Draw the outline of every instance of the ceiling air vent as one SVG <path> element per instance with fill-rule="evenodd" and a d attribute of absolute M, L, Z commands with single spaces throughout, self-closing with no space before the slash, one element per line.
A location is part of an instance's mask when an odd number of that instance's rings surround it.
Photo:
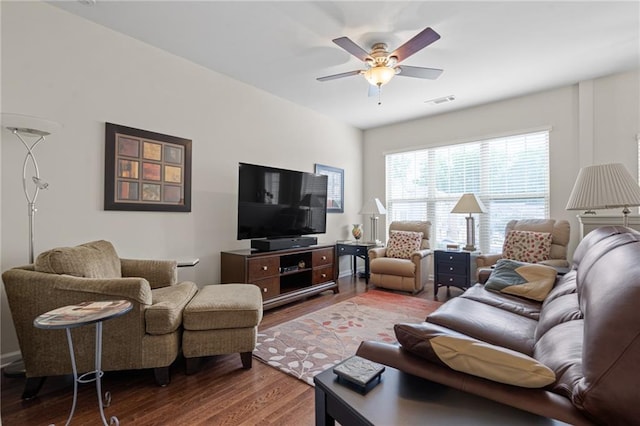
<path fill-rule="evenodd" d="M 456 99 L 454 95 L 449 95 L 447 96 L 446 96 L 425 101 L 426 104 L 437 105 L 450 102 L 455 100 Z"/>

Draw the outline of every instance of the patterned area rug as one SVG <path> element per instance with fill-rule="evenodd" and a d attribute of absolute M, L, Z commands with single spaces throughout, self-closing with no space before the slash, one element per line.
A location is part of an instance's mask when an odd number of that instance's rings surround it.
<path fill-rule="evenodd" d="M 369 290 L 368 292 L 277 326 L 272 327 L 259 333 L 257 347 L 253 354 L 257 359 L 313 386 L 313 377 L 318 374 L 354 354 L 362 341 L 368 340 L 397 343 L 393 329 L 394 324 L 402 322 L 421 322 L 442 303 L 378 290 Z"/>

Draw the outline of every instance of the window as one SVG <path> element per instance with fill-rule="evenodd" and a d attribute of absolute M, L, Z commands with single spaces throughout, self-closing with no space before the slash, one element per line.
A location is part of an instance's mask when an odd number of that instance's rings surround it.
<path fill-rule="evenodd" d="M 462 243 L 466 242 L 466 226 L 465 215 L 450 213 L 462 194 L 472 192 L 481 199 L 487 209 L 487 214 L 476 215 L 476 244 L 483 253 L 501 252 L 504 236 L 504 230 L 508 220 L 528 218 L 545 218 L 549 216 L 549 153 L 548 147 L 549 131 L 537 132 L 427 149 L 386 155 L 386 167 L 387 221 L 400 220 L 430 220 L 432 224 L 432 244 L 437 248 L 447 241 Z"/>

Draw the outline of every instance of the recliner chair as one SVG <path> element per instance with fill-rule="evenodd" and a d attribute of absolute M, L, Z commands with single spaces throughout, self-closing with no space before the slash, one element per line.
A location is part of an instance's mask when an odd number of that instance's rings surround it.
<path fill-rule="evenodd" d="M 570 238 L 570 223 L 566 220 L 544 219 L 523 219 L 521 220 L 512 220 L 508 222 L 505 228 L 505 239 L 511 230 L 539 232 L 551 233 L 552 237 L 549 259 L 538 262 L 549 266 L 564 268 L 569 267 L 569 263 L 567 259 L 567 249 Z M 503 258 L 503 253 L 491 254 L 481 255 L 476 258 L 478 281 L 483 282 L 488 278 L 492 266 L 496 264 L 498 260 Z"/>
<path fill-rule="evenodd" d="M 415 294 L 422 290 L 429 279 L 430 269 L 430 256 L 432 252 L 430 248 L 430 235 L 431 221 L 393 221 L 389 227 L 389 231 L 404 231 L 419 232 L 423 234 L 420 248 L 411 254 L 408 259 L 386 257 L 386 247 L 373 248 L 369 250 L 370 266 L 370 277 L 369 282 L 379 287 L 410 292 Z"/>

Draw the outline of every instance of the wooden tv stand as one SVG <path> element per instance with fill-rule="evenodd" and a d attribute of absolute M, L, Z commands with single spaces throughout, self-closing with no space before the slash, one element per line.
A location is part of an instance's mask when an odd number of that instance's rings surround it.
<path fill-rule="evenodd" d="M 336 278 L 335 245 L 315 245 L 309 247 L 263 252 L 249 249 L 221 252 L 221 283 L 251 283 L 259 286 L 262 290 L 264 309 L 269 309 L 329 290 L 338 293 L 338 286 Z"/>

